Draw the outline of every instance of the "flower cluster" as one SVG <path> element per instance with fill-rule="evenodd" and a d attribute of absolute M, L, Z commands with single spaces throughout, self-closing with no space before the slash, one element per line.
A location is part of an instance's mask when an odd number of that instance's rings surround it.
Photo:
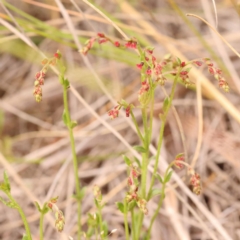
<path fill-rule="evenodd" d="M 87 52 L 88 54 L 89 50 L 91 50 L 93 46 L 96 41 L 100 44 L 107 43 L 105 42 L 110 42 L 116 47 L 121 47 L 121 45 L 118 41 L 114 41 L 106 36 L 102 33 L 98 33 L 96 37 L 93 37 L 86 41 L 85 45 L 80 51 L 83 55 L 87 55 Z"/>
<path fill-rule="evenodd" d="M 200 175 L 194 171 L 194 170 L 189 164 L 184 161 L 184 155 L 181 153 L 176 156 L 174 162 L 173 160 L 173 165 L 178 168 L 182 170 L 185 165 L 188 169 L 188 175 L 190 175 L 190 184 L 192 187 L 193 192 L 197 195 L 199 195 L 200 194 L 202 190 L 201 183 Z"/>
<path fill-rule="evenodd" d="M 130 116 L 133 105 L 132 104 L 128 104 L 124 101 L 122 99 L 122 102 L 119 102 L 118 105 L 117 105 L 112 109 L 109 111 L 108 110 L 108 115 L 112 118 L 110 119 L 114 119 L 117 118 L 119 114 L 119 110 L 123 107 L 125 108 L 126 113 L 126 117 L 129 117 Z"/>
<path fill-rule="evenodd" d="M 60 232 L 62 232 L 64 227 L 65 221 L 64 216 L 61 210 L 60 211 L 56 204 L 58 197 L 55 198 L 52 198 L 47 204 L 47 205 L 55 214 L 55 225 L 56 229 Z"/>
<path fill-rule="evenodd" d="M 35 100 L 38 102 L 41 102 L 42 98 L 42 87 L 44 84 L 44 79 L 47 71 L 50 65 L 55 66 L 57 62 L 57 60 L 61 58 L 61 55 L 58 50 L 54 55 L 54 57 L 47 59 L 42 60 L 42 64 L 43 66 L 42 70 L 41 70 L 35 74 L 34 88 L 33 95 L 35 96 Z"/>
<path fill-rule="evenodd" d="M 131 165 L 130 167 L 130 171 L 127 183 L 128 183 L 129 190 L 126 196 L 126 200 L 128 203 L 132 201 L 135 201 L 140 210 L 146 215 L 148 214 L 148 210 L 146 206 L 147 205 L 147 201 L 139 196 L 138 193 L 138 178 L 140 174 L 138 169 L 137 168 L 137 167 Z"/>
<path fill-rule="evenodd" d="M 229 86 L 227 82 L 223 76 L 222 75 L 222 70 L 214 66 L 214 65 L 209 58 L 205 58 L 201 60 L 192 61 L 194 65 L 198 66 L 202 66 L 204 62 L 206 64 L 208 68 L 208 72 L 212 75 L 214 76 L 214 77 L 218 82 L 219 87 L 223 89 L 225 92 L 229 92 Z"/>

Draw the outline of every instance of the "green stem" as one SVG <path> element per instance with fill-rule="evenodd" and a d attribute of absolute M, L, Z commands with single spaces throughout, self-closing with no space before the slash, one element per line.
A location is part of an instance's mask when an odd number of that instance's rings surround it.
<path fill-rule="evenodd" d="M 165 190 L 167 182 L 164 181 L 162 185 L 161 193 L 160 198 L 157 209 L 156 210 L 152 218 L 151 219 L 150 225 L 148 231 L 147 236 L 147 240 L 151 239 L 150 238 L 152 227 L 155 220 L 157 216 L 162 205 L 163 201 L 165 197 Z M 173 161 L 168 167 L 165 172 L 164 177 L 163 179 L 165 180 L 168 174 L 170 169 L 174 163 Z"/>
<path fill-rule="evenodd" d="M 102 214 L 101 207 L 98 207 L 99 222 L 100 228 L 100 239 L 102 239 L 103 226 L 102 221 Z M 103 239 L 107 239 L 105 237 L 105 235 Z"/>
<path fill-rule="evenodd" d="M 131 211 L 132 226 L 132 240 L 136 240 L 135 231 L 136 231 L 135 226 L 135 220 L 134 209 L 134 207 Z"/>
<path fill-rule="evenodd" d="M 71 123 L 72 123 L 69 111 L 68 102 L 68 96 L 67 92 L 68 88 L 64 82 L 63 83 L 63 92 L 64 108 L 66 119 L 68 129 L 69 133 L 70 140 L 72 153 L 73 161 L 74 173 L 76 189 L 76 193 L 78 208 L 78 240 L 82 239 L 81 238 L 81 202 L 80 195 L 81 197 L 80 184 L 80 180 L 78 176 L 78 165 L 76 152 L 75 148 L 75 144 L 72 127 L 71 128 Z M 64 78 L 63 75 L 62 78 Z"/>
<path fill-rule="evenodd" d="M 12 201 L 10 202 L 13 202 L 21 217 L 25 228 L 26 234 L 28 238 L 28 240 L 32 240 L 32 238 L 29 225 L 27 221 L 26 217 L 22 209 L 19 204 L 18 204 L 9 192 L 5 192 L 10 200 Z"/>
<path fill-rule="evenodd" d="M 174 81 L 171 92 L 168 106 L 167 106 L 165 111 L 161 118 L 162 120 L 161 126 L 160 129 L 158 144 L 157 149 L 156 159 L 154 167 L 154 170 L 152 176 L 149 190 L 147 200 L 149 200 L 152 189 L 154 184 L 155 178 L 156 173 L 158 168 L 159 158 L 160 156 L 163 139 L 164 132 L 165 126 L 166 121 L 169 110 L 171 106 L 175 91 L 177 83 L 177 79 L 178 79 L 181 68 L 180 68 L 174 80 Z"/>
<path fill-rule="evenodd" d="M 148 163 L 149 147 L 149 138 L 148 133 L 147 116 L 147 111 L 145 107 L 142 110 L 142 116 L 144 128 L 144 148 L 146 152 L 144 153 L 142 153 L 142 158 L 141 175 L 141 182 L 142 198 L 144 198 L 145 200 L 146 194 L 146 189 L 147 167 Z"/>
<path fill-rule="evenodd" d="M 125 232 L 126 240 L 129 240 L 129 232 L 128 221 L 127 216 L 128 212 L 127 207 L 127 202 L 125 198 L 124 200 L 124 220 Z"/>
<path fill-rule="evenodd" d="M 43 240 L 43 224 L 44 214 L 42 211 L 40 215 L 39 229 L 40 233 L 39 231 L 40 240 Z"/>

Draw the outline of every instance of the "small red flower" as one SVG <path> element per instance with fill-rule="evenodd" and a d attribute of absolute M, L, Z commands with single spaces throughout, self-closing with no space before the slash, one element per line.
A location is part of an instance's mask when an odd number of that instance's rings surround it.
<path fill-rule="evenodd" d="M 181 63 L 181 67 L 183 67 L 187 64 L 184 62 L 183 62 Z"/>
<path fill-rule="evenodd" d="M 104 39 L 99 39 L 98 42 L 100 44 L 104 43 L 108 41 L 107 39 L 103 38 Z"/>
<path fill-rule="evenodd" d="M 141 70 L 144 64 L 144 62 L 140 62 L 142 63 L 136 64 L 137 68 Z"/>
<path fill-rule="evenodd" d="M 131 106 L 129 104 L 128 107 L 126 109 L 126 117 L 129 117 L 130 115 L 131 110 Z"/>
<path fill-rule="evenodd" d="M 55 58 L 60 59 L 61 57 L 61 53 L 60 55 L 57 51 L 54 55 Z"/>
<path fill-rule="evenodd" d="M 114 44 L 116 47 L 120 47 L 120 43 L 117 41 L 115 41 Z"/>
<path fill-rule="evenodd" d="M 136 49 L 137 47 L 137 41 L 133 40 L 129 40 L 125 45 L 127 48 Z"/>
<path fill-rule="evenodd" d="M 152 73 L 152 71 L 150 67 L 149 66 L 146 72 L 147 75 L 151 75 Z"/>
<path fill-rule="evenodd" d="M 193 62 L 195 65 L 200 67 L 201 65 L 202 67 L 203 62 L 201 61 L 193 61 Z"/>
<path fill-rule="evenodd" d="M 121 107 L 122 106 L 118 105 L 113 108 L 115 109 L 110 110 L 108 113 L 108 115 L 112 118 L 110 119 L 114 119 L 118 117 L 119 113 L 119 111 Z"/>
<path fill-rule="evenodd" d="M 105 35 L 102 33 L 98 33 L 97 35 L 102 38 L 105 38 Z"/>
<path fill-rule="evenodd" d="M 215 73 L 215 71 L 213 67 L 208 67 L 208 70 L 210 74 L 214 75 Z"/>

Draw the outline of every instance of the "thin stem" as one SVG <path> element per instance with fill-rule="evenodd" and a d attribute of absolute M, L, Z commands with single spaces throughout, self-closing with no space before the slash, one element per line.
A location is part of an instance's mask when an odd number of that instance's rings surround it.
<path fill-rule="evenodd" d="M 43 240 L 43 224 L 44 214 L 45 213 L 41 212 L 40 217 L 39 228 L 39 232 L 40 240 Z"/>
<path fill-rule="evenodd" d="M 10 193 L 6 192 L 5 192 L 10 200 L 16 205 L 16 209 L 17 209 L 21 217 L 25 228 L 26 234 L 28 238 L 28 240 L 32 240 L 31 231 L 30 233 L 30 228 L 25 215 L 21 207 L 20 206 L 15 200 Z"/>
<path fill-rule="evenodd" d="M 98 207 L 99 222 L 100 228 L 100 238 L 102 239 L 101 235 L 102 235 L 103 230 L 102 219 L 102 214 L 101 207 Z M 104 238 L 105 240 L 105 237 Z"/>
<path fill-rule="evenodd" d="M 153 224 L 157 216 L 162 205 L 163 201 L 165 197 L 165 190 L 167 182 L 164 181 L 164 183 L 162 185 L 161 193 L 160 198 L 157 209 L 156 210 L 154 214 L 151 219 L 150 224 L 147 235 L 147 240 L 150 239 L 151 231 Z M 163 180 L 164 179 L 166 179 L 167 175 L 168 174 L 170 169 L 174 163 L 173 161 L 172 164 L 171 162 L 165 172 Z"/>
<path fill-rule="evenodd" d="M 155 178 L 156 173 L 157 171 L 161 150 L 163 139 L 164 132 L 165 126 L 166 121 L 167 117 L 170 107 L 171 106 L 175 91 L 177 83 L 177 79 L 178 79 L 181 68 L 180 68 L 174 80 L 174 81 L 171 92 L 169 102 L 163 115 L 162 116 L 162 121 L 160 129 L 158 144 L 157 149 L 156 159 L 154 167 L 154 171 L 153 172 L 152 177 L 148 194 L 147 200 L 149 200 L 152 188 L 154 184 Z"/>
<path fill-rule="evenodd" d="M 145 106 L 142 110 L 142 116 L 144 128 L 144 148 L 146 152 L 144 153 L 142 153 L 142 159 L 141 176 L 141 182 L 142 198 L 145 198 L 146 194 L 146 190 L 147 166 L 148 162 L 149 146 L 148 130 L 147 119 L 147 112 Z"/>
<path fill-rule="evenodd" d="M 127 202 L 125 198 L 124 203 L 124 220 L 125 232 L 126 240 L 129 240 L 129 229 L 128 224 L 127 213 L 128 215 L 127 206 Z"/>
<path fill-rule="evenodd" d="M 136 240 L 135 231 L 136 231 L 135 226 L 135 220 L 134 209 L 134 207 L 131 211 L 132 226 L 132 240 Z"/>
<path fill-rule="evenodd" d="M 80 240 L 81 238 L 81 204 L 80 193 L 81 195 L 80 186 L 80 180 L 78 176 L 78 165 L 76 152 L 75 148 L 75 144 L 72 127 L 71 126 L 71 119 L 69 111 L 68 102 L 67 86 L 63 82 L 63 92 L 64 108 L 66 119 L 68 129 L 69 133 L 70 140 L 72 153 L 73 161 L 74 172 L 75 182 L 76 188 L 75 186 L 77 199 L 78 209 L 78 239 Z"/>

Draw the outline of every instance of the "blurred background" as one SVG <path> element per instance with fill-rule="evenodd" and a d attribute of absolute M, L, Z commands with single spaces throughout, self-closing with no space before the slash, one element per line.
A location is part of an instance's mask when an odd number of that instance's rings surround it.
<path fill-rule="evenodd" d="M 77 228 L 76 201 L 71 197 L 75 189 L 70 145 L 67 131 L 62 120 L 63 105 L 62 88 L 54 71 L 49 68 L 43 88 L 43 101 L 37 104 L 33 95 L 35 74 L 42 68 L 41 63 L 44 54 L 49 57 L 59 49 L 67 66 L 67 77 L 81 98 L 77 98 L 75 93 L 70 88 L 69 96 L 71 116 L 78 124 L 74 131 L 79 167 L 79 177 L 86 191 L 83 201 L 83 229 L 86 228 L 87 212 L 95 212 L 92 189 L 95 184 L 101 187 L 106 205 L 103 211 L 103 218 L 108 224 L 109 230 L 118 229 L 108 239 L 124 239 L 123 217 L 116 207 L 115 202 L 123 200 L 127 188 L 126 181 L 127 175 L 122 153 L 132 157 L 131 152 L 121 140 L 125 139 L 131 146 L 140 144 L 130 122 L 122 113 L 117 119 L 110 120 L 107 113 L 122 99 L 137 105 L 137 98 L 140 85 L 140 75 L 136 65 L 140 61 L 135 51 L 124 51 L 114 47 L 110 44 L 95 45 L 85 58 L 79 52 L 86 40 L 101 32 L 112 38 L 124 42 L 123 37 L 110 22 L 84 1 L 76 0 L 47 0 L 43 1 L 27 0 L 0 1 L 0 176 L 1 182 L 4 168 L 8 172 L 12 186 L 13 195 L 22 207 L 28 218 L 34 240 L 38 239 L 39 214 L 34 204 L 34 200 L 42 204 L 52 197 L 59 196 L 58 206 L 64 212 L 66 224 L 63 234 L 57 233 L 54 227 L 53 215 L 49 212 L 45 221 L 45 240 L 68 239 L 69 236 L 75 237 Z M 197 98 L 195 87 L 187 88 L 179 82 L 173 103 L 183 128 L 188 162 L 197 156 L 196 171 L 201 175 L 203 191 L 201 195 L 197 197 L 190 192 L 185 170 L 181 171 L 177 170 L 172 182 L 167 189 L 166 199 L 153 228 L 152 239 L 156 240 L 191 239 L 240 239 L 240 127 L 240 85 L 239 76 L 240 70 L 239 57 L 224 44 L 220 37 L 198 18 L 187 17 L 186 13 L 195 14 L 207 20 L 240 53 L 240 3 L 236 0 L 186 0 L 97 0 L 90 2 L 114 22 L 129 38 L 134 37 L 144 46 L 154 46 L 155 55 L 159 60 L 168 54 L 178 57 L 184 61 L 209 57 L 213 63 L 221 69 L 230 87 L 230 93 L 225 93 L 218 87 L 218 83 L 208 72 L 206 68 L 192 68 L 190 78 L 193 83 L 201 82 L 202 98 Z M 176 154 L 184 151 L 179 128 L 173 111 L 169 113 L 159 165 L 159 173 L 165 168 L 165 163 L 173 160 Z M 0 203 L 0 239 L 7 240 L 21 239 L 24 229 L 18 212 Z M 156 99 L 152 147 L 156 147 L 159 131 L 164 92 L 158 89 Z M 149 225 L 150 217 L 156 208 L 157 197 L 148 202 L 149 216 L 145 216 L 144 227 Z M 141 125 L 141 112 L 136 109 L 134 114 Z M 172 81 L 168 80 L 165 87 L 168 93 L 171 89 Z M 67 12 L 70 18 L 64 17 Z"/>

